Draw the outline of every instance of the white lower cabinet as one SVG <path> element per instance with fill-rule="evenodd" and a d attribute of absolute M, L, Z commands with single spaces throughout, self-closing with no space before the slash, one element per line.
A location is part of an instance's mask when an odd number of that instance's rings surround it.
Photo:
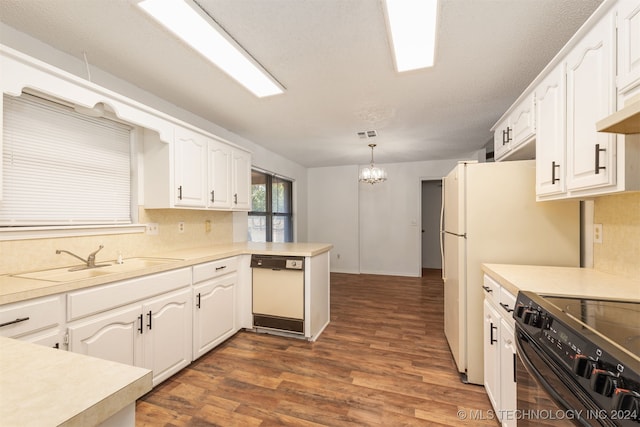
<path fill-rule="evenodd" d="M 147 368 L 153 370 L 153 380 L 154 386 L 191 363 L 191 288 L 184 289 L 121 308 L 115 309 L 85 321 L 77 322 L 68 327 L 69 339 L 69 350 L 74 352 L 130 365 Z"/>
<path fill-rule="evenodd" d="M 516 411 L 517 407 L 515 373 L 516 355 L 513 323 L 511 315 L 515 305 L 515 297 L 489 277 L 485 275 L 484 282 L 485 295 L 484 306 L 484 386 L 495 412 L 503 427 L 509 427 L 516 426 Z"/>
<path fill-rule="evenodd" d="M 10 337 L 37 344 L 65 350 L 64 339 L 64 332 L 62 328 L 64 321 L 64 313 L 65 307 L 63 295 L 54 295 L 16 303 L 0 306 L 0 336 Z"/>
<path fill-rule="evenodd" d="M 203 355 L 234 334 L 239 330 L 236 320 L 237 288 L 238 281 L 236 257 L 194 266 L 194 286 L 193 290 L 194 298 L 193 325 L 193 356 L 194 360 Z"/>

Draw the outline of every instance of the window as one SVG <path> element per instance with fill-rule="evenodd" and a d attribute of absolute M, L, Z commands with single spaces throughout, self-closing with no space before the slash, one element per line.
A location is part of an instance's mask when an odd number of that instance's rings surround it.
<path fill-rule="evenodd" d="M 248 240 L 254 242 L 293 242 L 292 194 L 292 181 L 258 171 L 252 169 L 252 206 L 248 216 Z"/>
<path fill-rule="evenodd" d="M 78 113 L 71 107 L 23 93 L 20 97 L 4 96 L 3 133 L 4 139 L 2 173 L 3 196 L 0 202 L 0 227 L 19 226 L 102 225 L 131 224 L 131 127 L 115 121 L 100 117 L 91 117 Z"/>

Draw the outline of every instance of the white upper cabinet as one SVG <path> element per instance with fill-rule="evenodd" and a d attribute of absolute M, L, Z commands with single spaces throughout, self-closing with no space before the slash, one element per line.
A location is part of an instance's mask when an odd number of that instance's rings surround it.
<path fill-rule="evenodd" d="M 535 95 L 531 93 L 517 104 L 511 111 L 507 117 L 497 124 L 494 128 L 494 153 L 496 160 L 517 160 L 532 159 L 534 155 L 531 143 L 536 135 L 535 100 Z"/>
<path fill-rule="evenodd" d="M 615 111 L 616 92 L 615 87 L 615 13 L 610 13 L 598 22 L 580 41 L 565 58 L 567 93 L 567 157 L 569 161 L 567 167 L 567 190 L 579 190 L 602 186 L 614 185 L 616 181 L 616 137 L 610 134 L 598 133 L 595 128 L 595 122 Z"/>
<path fill-rule="evenodd" d="M 207 184 L 207 161 L 208 139 L 202 135 L 184 128 L 176 127 L 174 139 L 174 184 L 176 187 L 174 194 L 174 204 L 178 207 L 207 207 L 207 202 L 206 192 Z"/>
<path fill-rule="evenodd" d="M 566 170 L 565 139 L 565 104 L 564 67 L 558 66 L 539 84 L 535 91 L 537 124 L 536 137 L 536 194 L 541 195 L 564 193 L 566 189 L 566 181 L 564 177 Z"/>
<path fill-rule="evenodd" d="M 180 208 L 230 210 L 250 210 L 250 195 L 251 154 L 216 138 L 187 128 L 176 126 L 174 139 L 169 142 L 161 141 L 157 133 L 147 130 L 144 134 L 144 208 Z"/>
<path fill-rule="evenodd" d="M 229 209 L 232 207 L 233 194 L 232 193 L 232 170 L 231 147 L 216 140 L 211 140 L 208 146 L 208 164 L 209 168 L 208 179 L 208 206 L 212 208 Z"/>
<path fill-rule="evenodd" d="M 235 210 L 250 210 L 251 206 L 250 193 L 251 195 L 251 157 L 250 153 L 243 151 L 234 149 L 232 155 L 233 204 L 232 207 Z"/>
<path fill-rule="evenodd" d="M 618 43 L 617 51 L 618 69 L 617 87 L 619 92 L 623 97 L 621 101 L 633 94 L 640 93 L 640 1 L 624 0 L 618 4 L 617 19 Z M 619 102 L 618 108 L 623 106 L 625 102 Z"/>

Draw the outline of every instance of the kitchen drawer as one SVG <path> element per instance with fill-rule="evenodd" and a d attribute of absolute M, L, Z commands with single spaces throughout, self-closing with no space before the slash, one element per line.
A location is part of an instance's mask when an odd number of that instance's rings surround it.
<path fill-rule="evenodd" d="M 5 325 L 0 327 L 0 336 L 16 338 L 27 334 L 58 326 L 64 323 L 64 295 L 56 295 L 10 304 L 0 307 L 0 325 Z"/>
<path fill-rule="evenodd" d="M 500 290 L 500 299 L 499 297 L 501 307 L 504 311 L 503 316 L 512 326 L 514 321 L 513 316 L 513 311 L 515 307 L 516 301 L 516 297 L 503 287 L 501 287 Z"/>
<path fill-rule="evenodd" d="M 237 271 L 238 263 L 238 257 L 232 257 L 193 266 L 193 282 L 196 283 Z"/>
<path fill-rule="evenodd" d="M 105 311 L 154 296 L 191 285 L 191 268 L 187 267 L 137 278 L 94 287 L 85 290 L 69 292 L 67 302 L 67 320 L 70 321 Z"/>
<path fill-rule="evenodd" d="M 492 301 L 497 305 L 500 301 L 500 294 L 501 288 L 500 284 L 490 277 L 485 274 L 483 284 L 484 294 L 486 299 Z"/>

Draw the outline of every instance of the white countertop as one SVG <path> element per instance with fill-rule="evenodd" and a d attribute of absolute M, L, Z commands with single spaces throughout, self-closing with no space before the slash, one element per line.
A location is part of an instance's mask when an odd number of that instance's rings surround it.
<path fill-rule="evenodd" d="M 31 299 L 43 296 L 57 294 L 107 283 L 189 266 L 234 256 L 248 254 L 263 254 L 287 256 L 299 256 L 312 257 L 331 250 L 332 245 L 323 243 L 258 243 L 250 242 L 219 245 L 207 247 L 193 248 L 170 251 L 162 253 L 154 253 L 152 257 L 170 258 L 174 261 L 137 270 L 127 271 L 80 280 L 64 282 L 55 282 L 17 277 L 12 276 L 20 272 L 0 276 L 0 305 Z"/>
<path fill-rule="evenodd" d="M 484 272 L 493 278 L 514 295 L 521 291 L 531 291 L 539 294 L 551 296 L 571 296 L 610 300 L 624 300 L 640 302 L 640 279 L 634 280 L 586 268 L 540 266 L 526 265 L 494 264 L 483 264 L 482 268 Z"/>
<path fill-rule="evenodd" d="M 152 372 L 149 370 L 28 343 L 18 340 L 0 337 L 0 424 L 4 426 L 77 426 L 81 427 L 99 424 L 115 414 L 152 389 Z"/>

